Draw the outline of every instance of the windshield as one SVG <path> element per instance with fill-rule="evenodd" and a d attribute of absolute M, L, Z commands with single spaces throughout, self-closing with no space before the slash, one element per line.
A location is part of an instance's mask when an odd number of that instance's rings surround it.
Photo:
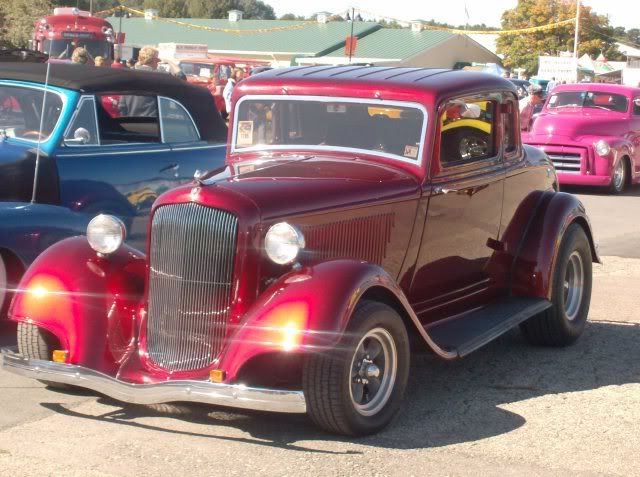
<path fill-rule="evenodd" d="M 620 112 L 627 112 L 628 102 L 626 97 L 622 95 L 603 92 L 575 91 L 568 91 L 566 92 L 554 93 L 550 98 L 547 104 L 547 109 L 556 109 L 568 107 L 594 108 Z"/>
<path fill-rule="evenodd" d="M 189 75 L 210 78 L 214 77 L 214 73 L 216 79 L 222 81 L 226 80 L 230 77 L 232 69 L 232 65 L 226 64 L 221 64 L 216 68 L 217 65 L 212 63 L 184 62 L 180 62 L 180 66 L 185 75 Z"/>
<path fill-rule="evenodd" d="M 47 93 L 42 131 L 40 133 L 40 122 L 44 91 L 37 89 L 0 85 L 0 127 L 8 137 L 12 137 L 34 141 L 44 141 L 51 135 L 58 121 L 63 104 L 59 95 L 50 91 Z"/>
<path fill-rule="evenodd" d="M 95 40 L 79 39 L 75 39 L 45 40 L 44 45 L 44 52 L 49 54 L 51 58 L 58 59 L 66 59 L 70 60 L 73 52 L 75 48 L 80 47 L 86 48 L 92 60 L 95 56 L 100 56 L 111 59 L 110 48 L 110 43 L 105 40 Z"/>
<path fill-rule="evenodd" d="M 373 151 L 380 154 L 417 162 L 419 158 L 422 131 L 425 120 L 423 111 L 419 107 L 388 102 L 367 102 L 363 100 L 313 99 L 244 99 L 238 104 L 234 133 L 235 150 L 266 149 L 341 149 Z"/>

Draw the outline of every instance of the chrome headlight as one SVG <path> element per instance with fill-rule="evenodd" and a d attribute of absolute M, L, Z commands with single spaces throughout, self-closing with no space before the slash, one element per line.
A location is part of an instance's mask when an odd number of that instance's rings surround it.
<path fill-rule="evenodd" d="M 598 140 L 595 144 L 596 153 L 600 156 L 605 156 L 609 154 L 611 150 L 610 146 L 607 142 L 603 140 Z"/>
<path fill-rule="evenodd" d="M 92 249 L 98 253 L 106 255 L 115 252 L 122 244 L 126 236 L 126 230 L 125 226 L 121 220 L 111 215 L 101 214 L 91 220 L 87 227 L 87 239 Z"/>
<path fill-rule="evenodd" d="M 265 237 L 265 249 L 268 256 L 272 261 L 278 264 L 283 265 L 291 263 L 295 260 L 300 250 L 305 247 L 305 241 L 302 232 L 296 227 L 284 222 L 280 222 L 270 227 Z"/>

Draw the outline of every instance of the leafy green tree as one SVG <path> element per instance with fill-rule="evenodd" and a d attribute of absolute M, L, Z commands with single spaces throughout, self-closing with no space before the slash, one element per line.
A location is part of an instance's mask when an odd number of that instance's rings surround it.
<path fill-rule="evenodd" d="M 144 9 L 154 9 L 158 11 L 158 16 L 165 18 L 182 18 L 187 16 L 187 8 L 185 0 L 144 0 Z"/>
<path fill-rule="evenodd" d="M 302 16 L 298 16 L 294 14 L 290 13 L 288 13 L 283 15 L 278 19 L 283 20 L 293 20 L 304 21 L 306 17 Z"/>
<path fill-rule="evenodd" d="M 538 56 L 549 55 L 557 55 L 563 51 L 572 51 L 574 42 L 574 24 L 568 24 L 549 30 L 517 35 L 500 35 L 497 41 L 497 52 L 505 55 L 504 64 L 510 68 L 524 68 L 529 75 L 536 73 L 538 68 Z M 502 16 L 502 28 L 506 30 L 519 29 L 550 24 L 575 17 L 576 13 L 576 2 L 561 0 L 519 0 L 516 7 L 505 11 Z M 595 56 L 602 52 L 607 59 L 619 59 L 614 37 L 614 28 L 610 26 L 607 16 L 595 14 L 589 6 L 581 5 L 581 14 L 578 51 L 579 57 L 586 53 Z"/>
<path fill-rule="evenodd" d="M 51 13 L 52 9 L 51 3 L 47 0 L 42 0 L 35 2 L 28 0 L 11 0 L 10 2 L 0 2 L 0 43 L 4 46 L 10 46 L 27 48 L 33 32 L 35 22 L 44 16 Z"/>

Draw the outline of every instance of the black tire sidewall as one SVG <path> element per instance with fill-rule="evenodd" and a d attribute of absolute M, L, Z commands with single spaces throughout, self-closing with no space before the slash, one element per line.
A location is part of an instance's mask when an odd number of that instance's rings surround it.
<path fill-rule="evenodd" d="M 340 399 L 345 417 L 354 435 L 364 435 L 374 433 L 386 426 L 399 410 L 408 381 L 410 360 L 410 346 L 407 331 L 402 319 L 395 310 L 381 303 L 369 303 L 355 312 L 346 331 L 345 338 L 342 342 Z M 350 394 L 350 381 L 351 363 L 356 346 L 367 332 L 378 327 L 383 328 L 390 333 L 395 343 L 398 360 L 394 388 L 386 404 L 382 410 L 373 416 L 363 416 L 353 406 Z"/>
<path fill-rule="evenodd" d="M 561 327 L 561 333 L 571 341 L 575 341 L 582 333 L 586 325 L 590 303 L 592 284 L 592 259 L 590 243 L 582 227 L 578 224 L 571 224 L 564 236 L 557 259 L 553 277 L 552 312 L 555 316 L 555 325 Z M 583 293 L 579 311 L 575 319 L 570 321 L 566 315 L 564 299 L 564 280 L 570 257 L 575 250 L 579 253 L 582 261 L 584 275 L 583 282 Z"/>

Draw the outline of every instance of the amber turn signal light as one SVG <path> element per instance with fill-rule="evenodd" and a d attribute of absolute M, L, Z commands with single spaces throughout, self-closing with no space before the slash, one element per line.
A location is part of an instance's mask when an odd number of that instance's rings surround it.
<path fill-rule="evenodd" d="M 225 379 L 226 375 L 225 371 L 217 369 L 210 371 L 210 381 L 216 383 L 222 383 Z"/>
<path fill-rule="evenodd" d="M 68 356 L 68 352 L 65 350 L 54 350 L 52 354 L 52 361 L 58 363 L 66 363 Z"/>

